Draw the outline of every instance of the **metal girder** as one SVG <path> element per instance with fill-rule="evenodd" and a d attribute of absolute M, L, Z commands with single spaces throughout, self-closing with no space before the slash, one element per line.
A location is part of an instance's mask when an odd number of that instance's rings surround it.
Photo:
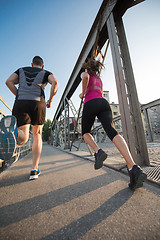
<path fill-rule="evenodd" d="M 64 107 L 63 103 L 66 98 L 69 100 L 80 83 L 81 81 L 80 75 L 82 71 L 82 67 L 81 69 L 82 64 L 91 53 L 96 39 L 97 31 L 97 27 L 98 29 L 100 19 L 101 19 L 100 36 L 99 44 L 100 48 L 101 49 L 105 43 L 108 38 L 108 35 L 106 31 L 105 23 L 111 12 L 112 12 L 118 1 L 119 0 L 104 0 L 102 4 L 95 20 L 87 38 L 80 54 L 78 59 L 72 72 L 69 80 L 67 84 L 55 114 L 54 117 L 53 122 L 53 126 L 56 118 L 57 120 L 59 116 L 60 115 L 64 108 Z M 110 10 L 110 12 L 107 11 L 108 7 Z M 105 29 L 102 28 L 104 27 Z"/>
<path fill-rule="evenodd" d="M 52 128 L 55 122 L 55 119 L 58 119 L 59 115 L 60 115 L 64 108 L 64 107 L 63 103 L 66 98 L 69 100 L 80 83 L 81 81 L 80 75 L 82 71 L 81 65 L 91 54 L 96 38 L 100 20 L 101 24 L 99 32 L 99 37 L 98 44 L 100 51 L 108 39 L 108 34 L 106 24 L 106 22 L 112 11 L 116 20 L 118 18 L 122 16 L 124 16 L 123 15 L 127 9 L 134 5 L 137 1 L 133 0 L 127 1 L 129 0 L 104 0 L 101 6 L 97 15 L 90 31 L 84 45 L 77 61 L 69 79 L 65 89 L 58 106 L 52 122 Z"/>
<path fill-rule="evenodd" d="M 72 99 L 69 100 L 66 98 L 67 101 L 71 110 L 74 117 L 76 118 L 78 114 L 76 109 L 72 101 L 70 100 Z"/>
<path fill-rule="evenodd" d="M 69 117 L 69 104 L 64 101 L 64 140 L 65 144 L 64 149 L 69 149 L 70 147 L 70 132 Z"/>
<path fill-rule="evenodd" d="M 148 112 L 148 110 L 146 109 L 144 109 L 144 114 L 146 126 L 148 138 L 149 142 L 153 142 L 152 129 L 150 119 Z"/>
<path fill-rule="evenodd" d="M 124 28 L 122 18 L 118 18 L 120 19 L 116 22 L 117 33 L 119 37 L 119 42 L 121 51 L 121 55 L 123 63 L 124 73 L 125 77 L 126 93 L 129 105 L 130 114 L 131 120 L 132 131 L 134 135 L 134 138 L 135 142 L 131 142 L 130 144 L 134 143 L 136 152 L 137 160 L 136 162 L 141 165 L 149 165 L 149 159 L 147 147 L 144 130 L 142 120 L 139 101 L 137 92 L 135 82 L 132 66 L 130 56 L 127 42 Z"/>
<path fill-rule="evenodd" d="M 130 7 L 134 6 L 146 0 L 135 0 L 131 2 L 133 3 L 130 4 Z"/>
<path fill-rule="evenodd" d="M 141 111 L 142 111 L 144 115 L 145 121 L 147 132 L 147 138 L 149 142 L 153 142 L 153 137 L 152 126 L 150 118 L 148 111 L 150 109 L 153 107 L 155 107 L 159 105 L 160 105 L 160 99 L 157 99 L 157 100 L 150 102 L 146 104 L 141 105 Z"/>
<path fill-rule="evenodd" d="M 118 94 L 119 104 L 120 109 L 121 117 L 122 124 L 123 134 L 126 140 L 131 152 L 134 159 L 136 158 L 136 154 L 135 152 L 134 145 L 130 143 L 132 142 L 133 144 L 134 140 L 134 137 L 131 125 L 131 121 L 128 103 L 127 99 L 125 86 L 124 81 L 124 77 L 123 68 L 120 55 L 119 47 L 119 43 L 117 37 L 117 35 L 115 29 L 116 29 L 114 21 L 113 14 L 111 14 L 107 22 L 107 25 L 109 36 L 111 48 L 113 63 L 115 75 L 117 90 Z"/>
<path fill-rule="evenodd" d="M 119 104 L 121 115 L 123 134 L 127 142 L 132 155 L 136 163 L 143 165 L 149 165 L 149 161 L 146 141 L 143 126 L 138 98 L 135 83 L 131 62 L 128 47 L 124 29 L 122 18 L 119 18 L 115 25 L 113 14 L 111 14 L 107 22 L 107 26 L 109 35 L 110 42 L 115 75 L 118 94 Z"/>
<path fill-rule="evenodd" d="M 156 100 L 146 104 L 141 105 L 141 108 L 142 110 L 154 107 L 160 105 L 160 99 L 158 99 Z"/>

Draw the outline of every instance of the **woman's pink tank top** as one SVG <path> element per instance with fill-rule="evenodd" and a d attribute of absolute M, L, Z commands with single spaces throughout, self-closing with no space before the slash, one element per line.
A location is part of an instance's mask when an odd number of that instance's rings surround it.
<path fill-rule="evenodd" d="M 90 76 L 88 85 L 86 90 L 85 95 L 84 103 L 88 102 L 90 100 L 97 98 L 103 98 L 102 89 L 103 89 L 103 85 L 101 80 L 100 77 L 99 77 L 96 75 L 90 75 L 89 73 Z"/>

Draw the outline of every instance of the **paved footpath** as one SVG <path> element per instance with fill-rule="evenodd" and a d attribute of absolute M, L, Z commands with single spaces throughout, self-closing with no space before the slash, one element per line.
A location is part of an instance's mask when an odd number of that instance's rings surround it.
<path fill-rule="evenodd" d="M 96 239 L 109 240 L 113 239 L 122 240 L 141 240 L 145 239 L 152 240 L 160 240 L 160 190 L 159 186 L 146 182 L 143 188 L 138 189 L 134 192 L 128 188 L 129 176 L 106 167 L 99 170 L 95 171 L 93 167 L 93 162 L 86 160 L 74 155 L 64 152 L 49 145 L 44 145 L 40 165 L 41 174 L 38 180 L 28 181 L 29 174 L 31 163 L 31 153 L 11 166 L 9 169 L 0 174 L 0 239 L 3 240 L 7 239 L 12 240 L 16 239 L 21 240 L 27 239 L 31 240 L 35 240 L 39 239 L 48 240 L 52 239 L 57 240 L 75 240 L 79 239 L 84 240 L 98 240 Z"/>

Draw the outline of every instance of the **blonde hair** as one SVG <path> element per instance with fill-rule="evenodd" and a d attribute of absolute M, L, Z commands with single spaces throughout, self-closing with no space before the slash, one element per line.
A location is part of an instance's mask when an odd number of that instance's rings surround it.
<path fill-rule="evenodd" d="M 99 76 L 101 68 L 105 67 L 104 66 L 100 61 L 93 59 L 88 59 L 88 61 L 83 63 L 82 66 L 82 68 L 87 69 L 88 73 L 93 74 L 91 75 L 98 74 Z"/>

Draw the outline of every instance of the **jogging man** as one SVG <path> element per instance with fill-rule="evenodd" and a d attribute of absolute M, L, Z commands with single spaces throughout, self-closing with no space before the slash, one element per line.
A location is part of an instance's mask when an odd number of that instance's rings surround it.
<path fill-rule="evenodd" d="M 28 141 L 29 135 L 30 125 L 32 125 L 33 139 L 32 151 L 33 159 L 32 167 L 29 178 L 30 180 L 38 178 L 38 176 L 40 173 L 38 166 L 41 153 L 42 149 L 42 130 L 45 119 L 46 111 L 46 107 L 51 109 L 51 105 L 58 88 L 58 82 L 55 76 L 50 72 L 44 69 L 43 59 L 39 56 L 35 56 L 32 61 L 32 67 L 26 67 L 20 68 L 16 71 L 7 79 L 6 84 L 9 89 L 16 97 L 13 108 L 12 113 L 13 116 L 7 116 L 1 120 L 0 127 L 5 131 L 8 124 L 9 129 L 9 133 L 7 133 L 12 142 L 13 143 L 9 145 L 14 145 L 13 139 L 16 138 L 17 144 L 22 145 Z M 44 89 L 48 82 L 51 84 L 50 92 L 50 96 L 47 102 L 45 103 Z M 4 149 L 1 153 L 4 157 L 8 156 Z M 3 141 L 5 144 L 4 136 L 3 134 Z M 18 89 L 15 85 L 19 84 Z M 12 147 L 13 152 L 15 147 Z M 16 120 L 17 124 L 18 128 L 16 126 Z"/>

